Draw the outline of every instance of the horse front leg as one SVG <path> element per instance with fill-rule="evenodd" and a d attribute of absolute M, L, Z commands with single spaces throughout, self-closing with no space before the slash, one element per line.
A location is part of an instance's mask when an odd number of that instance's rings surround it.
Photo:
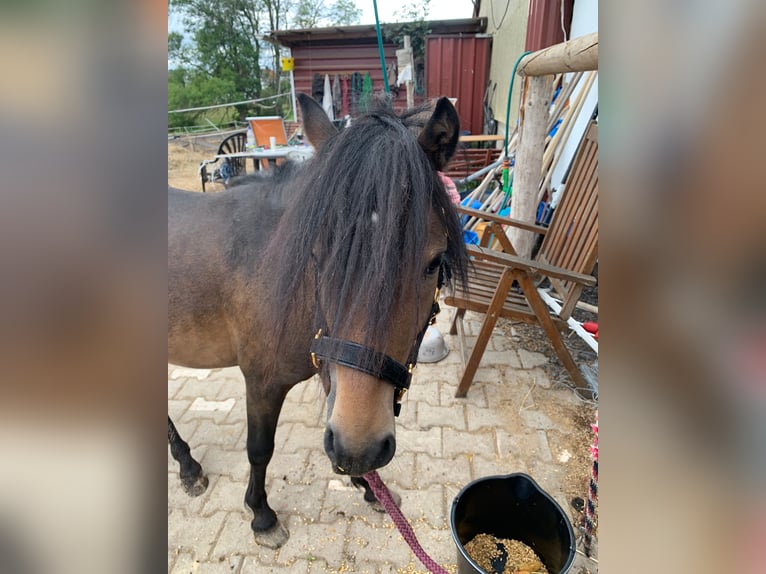
<path fill-rule="evenodd" d="M 266 470 L 274 452 L 274 439 L 279 414 L 286 395 L 286 390 L 278 389 L 261 389 L 261 381 L 251 381 L 247 376 L 247 448 L 248 458 L 251 468 L 249 481 L 245 497 L 245 502 L 255 514 L 251 524 L 255 539 L 258 544 L 270 548 L 279 548 L 289 539 L 289 532 L 280 522 L 276 514 L 268 504 L 265 489 Z"/>
<path fill-rule="evenodd" d="M 191 496 L 198 496 L 205 492 L 208 485 L 208 479 L 203 473 L 201 465 L 195 460 L 191 454 L 189 445 L 182 439 L 169 415 L 168 417 L 168 441 L 170 446 L 171 454 L 175 460 L 179 462 L 179 472 L 183 488 Z"/>

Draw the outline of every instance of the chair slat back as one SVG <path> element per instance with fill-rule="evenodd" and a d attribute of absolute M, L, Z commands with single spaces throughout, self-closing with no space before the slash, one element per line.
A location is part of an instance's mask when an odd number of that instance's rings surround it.
<path fill-rule="evenodd" d="M 538 260 L 575 272 L 589 274 L 593 271 L 597 259 L 598 243 L 598 126 L 593 120 L 588 127 L 579 146 L 570 171 L 563 194 L 537 256 Z M 582 291 L 582 285 L 552 279 L 553 287 L 563 299 L 562 310 L 559 316 L 565 319 L 569 317 Z"/>
<path fill-rule="evenodd" d="M 218 151 L 218 155 L 237 153 L 246 151 L 246 147 L 247 137 L 245 132 L 240 132 L 227 137 L 220 143 Z M 231 158 L 227 160 L 235 175 L 240 175 L 246 172 L 246 158 Z"/>

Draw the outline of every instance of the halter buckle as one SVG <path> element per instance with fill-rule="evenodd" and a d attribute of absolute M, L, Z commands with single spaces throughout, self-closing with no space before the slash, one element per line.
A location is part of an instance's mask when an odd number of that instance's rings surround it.
<path fill-rule="evenodd" d="M 431 314 L 428 323 L 430 325 L 435 325 L 437 315 L 440 313 L 439 299 L 440 293 L 440 289 L 438 286 L 435 291 L 434 297 L 432 305 Z"/>
<path fill-rule="evenodd" d="M 320 366 L 319 361 L 314 351 L 310 353 L 313 367 L 317 370 L 319 370 Z M 322 332 L 322 328 L 320 328 L 315 335 L 314 338 L 316 340 L 320 339 Z"/>

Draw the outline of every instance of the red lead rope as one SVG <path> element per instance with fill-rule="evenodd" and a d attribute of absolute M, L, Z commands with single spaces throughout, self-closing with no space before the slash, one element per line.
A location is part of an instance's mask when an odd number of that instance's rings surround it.
<path fill-rule="evenodd" d="M 392 497 L 390 492 L 375 470 L 363 475 L 378 500 L 387 512 L 396 526 L 400 533 L 422 564 L 433 574 L 450 574 L 443 568 L 438 564 L 427 554 L 418 541 L 411 527 Z"/>

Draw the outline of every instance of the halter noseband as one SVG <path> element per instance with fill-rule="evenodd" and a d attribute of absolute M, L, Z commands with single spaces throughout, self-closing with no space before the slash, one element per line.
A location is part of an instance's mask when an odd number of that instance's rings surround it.
<path fill-rule="evenodd" d="M 443 263 L 439 266 L 439 275 L 431 310 L 428 320 L 417 336 L 411 349 L 406 366 L 385 354 L 360 344 L 345 340 L 333 338 L 322 334 L 321 327 L 316 333 L 310 347 L 311 360 L 315 369 L 319 369 L 321 359 L 346 367 L 354 369 L 389 383 L 395 387 L 393 406 L 395 416 L 399 416 L 402 398 L 411 385 L 412 373 L 417 361 L 419 349 L 428 326 L 433 324 L 440 310 L 438 301 L 440 290 L 444 282 L 445 267 Z"/>

